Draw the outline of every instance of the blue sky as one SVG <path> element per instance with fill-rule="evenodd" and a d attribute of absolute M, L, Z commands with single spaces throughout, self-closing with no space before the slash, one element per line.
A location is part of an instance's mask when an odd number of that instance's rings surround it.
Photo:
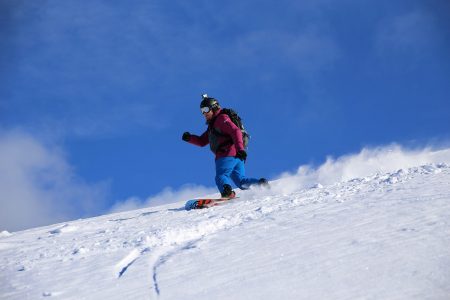
<path fill-rule="evenodd" d="M 0 140 L 2 148 L 3 173 L 17 173 L 16 181 L 2 177 L 0 186 L 11 187 L 9 192 L 3 189 L 2 204 L 14 212 L 16 203 L 30 196 L 38 207 L 42 201 L 49 207 L 61 205 L 64 209 L 52 211 L 47 219 L 26 224 L 0 225 L 15 229 L 67 218 L 82 217 L 102 213 L 131 197 L 139 201 L 169 188 L 176 190 L 187 184 L 214 187 L 213 155 L 207 150 L 182 143 L 181 135 L 185 130 L 201 134 L 206 129 L 199 108 L 200 95 L 205 92 L 219 100 L 223 107 L 231 107 L 239 111 L 251 135 L 247 173 L 252 176 L 274 178 L 303 164 L 320 165 L 329 154 L 335 157 L 359 151 L 363 148 L 396 143 L 410 147 L 437 146 L 447 145 L 450 135 L 450 4 L 447 0 L 341 1 L 319 0 L 309 1 L 30 1 L 1 0 L 0 5 Z"/>

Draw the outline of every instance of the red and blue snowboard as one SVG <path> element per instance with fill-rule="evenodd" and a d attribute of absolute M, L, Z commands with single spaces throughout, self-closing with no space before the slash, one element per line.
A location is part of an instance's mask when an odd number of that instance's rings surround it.
<path fill-rule="evenodd" d="M 201 209 L 208 208 L 210 207 L 219 205 L 227 201 L 238 198 L 239 197 L 234 197 L 232 198 L 208 198 L 196 199 L 188 200 L 185 205 L 185 209 L 188 211 L 192 209 Z"/>

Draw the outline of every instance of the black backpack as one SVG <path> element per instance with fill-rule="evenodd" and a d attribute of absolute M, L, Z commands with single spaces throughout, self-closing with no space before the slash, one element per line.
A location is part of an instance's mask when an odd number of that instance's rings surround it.
<path fill-rule="evenodd" d="M 221 114 L 226 114 L 235 125 L 241 130 L 244 147 L 245 148 L 247 149 L 250 137 L 250 136 L 247 131 L 246 131 L 241 119 L 237 113 L 237 112 L 232 109 L 227 108 L 223 108 L 220 113 Z M 223 135 L 216 131 L 215 133 L 219 135 Z"/>

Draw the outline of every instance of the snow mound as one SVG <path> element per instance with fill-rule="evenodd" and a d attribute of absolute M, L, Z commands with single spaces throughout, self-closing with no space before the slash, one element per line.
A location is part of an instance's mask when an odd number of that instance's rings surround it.
<path fill-rule="evenodd" d="M 0 238 L 3 237 L 7 237 L 13 235 L 7 231 L 1 231 L 0 234 Z"/>

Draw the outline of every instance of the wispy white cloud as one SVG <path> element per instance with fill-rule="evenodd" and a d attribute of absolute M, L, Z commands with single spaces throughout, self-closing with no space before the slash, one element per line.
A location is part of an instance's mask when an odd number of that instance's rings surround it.
<path fill-rule="evenodd" d="M 66 102 L 67 111 L 58 116 L 49 114 L 43 112 L 42 117 L 34 120 L 37 130 L 36 134 L 55 137 L 62 136 L 73 136 L 85 138 L 89 138 L 108 137 L 122 135 L 133 130 L 146 129 L 161 130 L 169 126 L 169 121 L 156 112 L 155 106 L 150 103 L 141 103 L 132 101 L 113 101 L 97 100 L 89 100 L 82 103 L 74 104 L 71 102 Z M 26 121 L 21 123 L 21 127 L 29 127 L 32 132 L 33 126 Z M 49 102 L 48 106 L 55 105 Z"/>
<path fill-rule="evenodd" d="M 14 231 L 28 228 L 101 213 L 105 207 L 105 200 L 110 186 L 107 182 L 94 184 L 88 184 L 76 175 L 60 148 L 46 144 L 23 132 L 11 131 L 0 131 L 0 230 Z"/>
<path fill-rule="evenodd" d="M 330 68 L 335 61 L 339 58 L 339 46 L 332 36 L 312 26 L 301 29 L 296 32 L 287 32 L 272 30 L 251 32 L 245 35 L 238 37 L 234 45 L 230 46 L 232 52 L 239 53 L 239 56 L 244 58 L 247 64 L 251 61 L 256 65 L 272 64 L 270 62 L 277 61 L 291 67 L 298 71 L 301 77 L 306 78 L 312 77 L 324 69 Z"/>
<path fill-rule="evenodd" d="M 427 57 L 432 54 L 429 52 L 434 49 L 438 36 L 438 32 L 433 15 L 424 11 L 411 11 L 407 13 L 386 19 L 381 22 L 375 37 L 375 43 L 378 54 L 382 56 L 389 54 L 405 55 L 409 57 L 413 56 L 419 58 Z"/>

